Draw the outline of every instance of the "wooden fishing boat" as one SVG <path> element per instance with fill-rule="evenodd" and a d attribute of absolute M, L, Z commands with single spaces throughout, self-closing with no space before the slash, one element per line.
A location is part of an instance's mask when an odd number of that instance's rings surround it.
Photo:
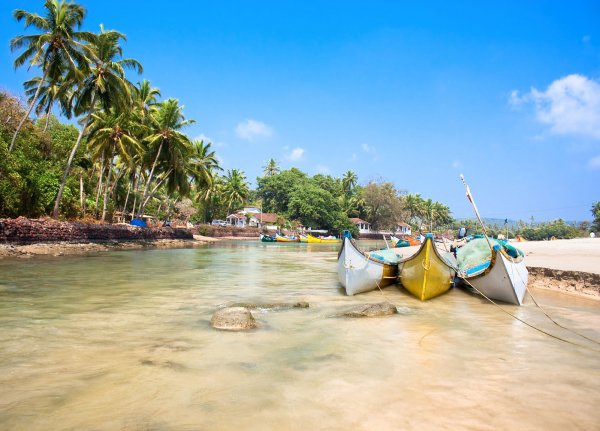
<path fill-rule="evenodd" d="M 399 263 L 400 271 L 399 276 L 399 280 L 403 287 L 420 300 L 427 300 L 438 296 L 446 292 L 452 287 L 456 272 L 453 260 L 453 256 L 449 253 L 442 254 L 435 246 L 432 234 L 427 234 L 424 241 L 418 251 L 412 256 L 404 260 Z"/>
<path fill-rule="evenodd" d="M 457 250 L 457 257 L 459 276 L 467 286 L 473 287 L 475 291 L 482 294 L 491 299 L 521 306 L 525 295 L 528 278 L 528 271 L 525 265 L 523 252 L 509 245 L 490 238 L 490 243 L 484 238 L 476 238 Z M 490 244 L 493 245 L 490 251 Z"/>
<path fill-rule="evenodd" d="M 373 290 L 379 287 L 384 287 L 395 283 L 397 279 L 399 256 L 395 255 L 391 250 L 382 250 L 368 253 L 360 251 L 352 238 L 348 236 L 344 236 L 342 246 L 338 255 L 338 264 L 337 269 L 339 282 L 345 289 L 347 295 L 351 296 L 356 294 Z"/>
<path fill-rule="evenodd" d="M 299 240 L 297 237 L 293 236 L 282 236 L 278 234 L 276 234 L 275 237 L 277 242 L 299 242 Z"/>
<path fill-rule="evenodd" d="M 276 242 L 276 238 L 272 236 L 268 235 L 260 234 L 260 240 L 263 242 Z"/>
<path fill-rule="evenodd" d="M 393 236 L 390 237 L 393 247 L 396 248 L 403 247 L 407 247 L 411 245 L 410 242 L 404 239 Z"/>
<path fill-rule="evenodd" d="M 327 237 L 315 237 L 310 234 L 307 234 L 307 241 L 310 243 L 338 243 L 342 242 L 342 240 L 333 236 Z"/>

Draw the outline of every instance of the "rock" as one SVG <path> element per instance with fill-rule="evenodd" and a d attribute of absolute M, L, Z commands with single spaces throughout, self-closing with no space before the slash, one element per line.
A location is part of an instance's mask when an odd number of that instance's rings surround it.
<path fill-rule="evenodd" d="M 296 303 L 266 303 L 262 304 L 242 303 L 237 303 L 230 306 L 233 307 L 242 307 L 250 309 L 278 310 L 290 309 L 295 308 L 309 308 L 309 303 L 307 302 L 301 301 Z"/>
<path fill-rule="evenodd" d="M 242 307 L 228 307 L 216 311 L 211 318 L 211 326 L 217 329 L 237 331 L 238 330 L 243 330 L 252 329 L 257 326 L 256 321 L 248 308 Z"/>
<path fill-rule="evenodd" d="M 340 315 L 342 317 L 375 317 L 391 315 L 396 314 L 397 312 L 396 306 L 388 302 L 381 302 L 383 303 L 366 304 L 360 305 L 353 308 L 345 312 Z"/>

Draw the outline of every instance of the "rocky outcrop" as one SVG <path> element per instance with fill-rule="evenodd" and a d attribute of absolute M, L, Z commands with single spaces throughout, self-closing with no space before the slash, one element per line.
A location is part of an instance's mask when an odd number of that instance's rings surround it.
<path fill-rule="evenodd" d="M 217 329 L 236 331 L 252 329 L 256 327 L 257 323 L 249 309 L 244 307 L 227 307 L 218 310 L 214 313 L 211 319 L 211 326 Z"/>
<path fill-rule="evenodd" d="M 576 271 L 559 270 L 555 269 L 528 266 L 529 275 L 528 286 L 531 287 L 546 288 L 600 298 L 600 274 Z"/>
<path fill-rule="evenodd" d="M 231 307 L 242 307 L 250 309 L 273 310 L 284 310 L 296 308 L 309 308 L 309 302 L 300 301 L 295 303 L 236 303 L 231 305 Z"/>
<path fill-rule="evenodd" d="M 129 225 L 99 224 L 76 222 L 62 222 L 49 219 L 29 219 L 20 217 L 15 219 L 0 219 L 0 242 L 21 244 L 63 242 L 95 242 L 118 241 L 141 241 L 169 239 L 193 239 L 192 233 L 189 229 L 167 227 L 161 228 L 140 228 Z"/>
<path fill-rule="evenodd" d="M 397 313 L 396 306 L 388 302 L 380 302 L 382 303 L 364 304 L 356 306 L 349 310 L 338 315 L 338 317 L 350 317 L 354 318 L 361 317 L 376 317 L 387 316 L 392 315 Z"/>

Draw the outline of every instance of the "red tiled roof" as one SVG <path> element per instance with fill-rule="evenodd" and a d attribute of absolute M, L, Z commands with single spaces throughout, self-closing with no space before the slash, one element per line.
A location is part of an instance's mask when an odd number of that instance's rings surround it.
<path fill-rule="evenodd" d="M 396 224 L 398 225 L 397 226 L 407 227 L 410 228 L 410 225 L 406 224 L 408 223 L 401 222 Z"/>
<path fill-rule="evenodd" d="M 356 224 L 369 224 L 369 223 L 359 218 L 350 218 L 351 223 Z"/>
<path fill-rule="evenodd" d="M 232 215 L 228 215 L 227 218 L 228 218 L 245 219 L 246 217 L 244 215 L 240 214 L 230 214 Z"/>
<path fill-rule="evenodd" d="M 255 214 L 254 217 L 258 220 L 264 223 L 275 223 L 277 220 L 279 216 L 277 214 L 273 213 L 264 213 L 260 214 Z"/>

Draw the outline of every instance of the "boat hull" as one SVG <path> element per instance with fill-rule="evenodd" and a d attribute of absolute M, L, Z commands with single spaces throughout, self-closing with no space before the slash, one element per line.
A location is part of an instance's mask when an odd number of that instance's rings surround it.
<path fill-rule="evenodd" d="M 299 242 L 298 238 L 291 238 L 285 237 L 278 235 L 275 236 L 277 242 Z"/>
<path fill-rule="evenodd" d="M 416 254 L 405 260 L 400 263 L 401 271 L 399 276 L 399 280 L 403 287 L 420 300 L 427 300 L 438 296 L 446 292 L 452 287 L 454 279 L 456 273 L 455 269 L 448 264 L 439 253 L 434 244 L 432 237 L 428 236 L 425 240 Z"/>
<path fill-rule="evenodd" d="M 276 239 L 273 237 L 266 235 L 260 234 L 260 238 L 262 242 L 276 242 Z"/>
<path fill-rule="evenodd" d="M 356 294 L 370 291 L 380 287 L 384 287 L 395 283 L 397 279 L 397 274 L 398 268 L 397 264 L 387 263 L 371 257 L 357 248 L 351 239 L 344 238 L 340 252 L 338 256 L 338 278 L 340 283 L 345 289 L 347 295 L 351 296 Z"/>
<path fill-rule="evenodd" d="M 501 250 L 493 250 L 490 264 L 486 270 L 479 274 L 469 277 L 463 277 L 463 280 L 474 287 L 479 292 L 491 299 L 517 305 L 522 305 L 527 288 L 528 272 L 523 258 L 515 259 L 507 255 Z"/>
<path fill-rule="evenodd" d="M 308 243 L 338 243 L 342 242 L 342 240 L 335 238 L 337 239 L 324 239 L 315 237 L 309 234 L 308 234 L 306 238 Z"/>

